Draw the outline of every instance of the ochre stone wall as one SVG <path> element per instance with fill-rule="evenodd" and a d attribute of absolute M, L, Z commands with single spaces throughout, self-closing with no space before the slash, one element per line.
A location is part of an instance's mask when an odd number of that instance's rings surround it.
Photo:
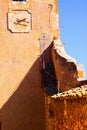
<path fill-rule="evenodd" d="M 46 118 L 46 130 L 81 130 L 86 130 L 87 128 L 87 119 L 86 115 L 87 111 L 87 86 L 81 86 L 87 84 L 87 83 L 86 79 L 85 81 L 78 82 L 77 78 L 78 78 L 77 62 L 71 57 L 67 55 L 61 42 L 59 39 L 54 39 L 52 43 L 53 43 L 52 52 L 52 58 L 55 70 L 56 77 L 58 84 L 58 94 L 56 94 L 53 96 L 51 96 L 45 95 L 45 100 Z M 80 87 L 77 87 L 78 84 Z"/>
<path fill-rule="evenodd" d="M 46 117 L 47 125 L 46 130 L 87 130 L 87 94 L 86 89 L 87 91 L 87 86 L 79 88 L 78 88 L 67 91 L 65 93 L 61 93 L 56 95 L 52 97 L 48 97 L 47 100 L 48 104 L 47 109 L 47 119 Z"/>
<path fill-rule="evenodd" d="M 44 39 L 40 39 L 42 35 L 43 34 L 47 34 L 47 35 L 52 42 L 54 37 L 56 36 L 58 40 L 60 36 L 59 37 L 58 17 L 57 0 L 26 0 L 26 2 L 21 2 L 9 0 L 0 0 L 0 122 L 2 130 L 45 130 L 47 127 L 47 130 L 56 130 L 55 123 L 56 121 L 56 127 L 59 120 L 55 116 L 57 112 L 58 115 L 58 110 L 60 109 L 56 109 L 57 105 L 54 101 L 54 100 L 50 98 L 50 101 L 48 96 L 45 96 L 45 100 L 44 97 L 44 93 L 41 87 L 42 85 L 41 81 L 41 76 L 42 76 L 40 72 L 42 68 L 41 63 L 40 52 L 41 48 L 40 47 L 40 42 Z M 62 79 L 61 77 L 62 77 L 60 73 L 56 71 L 56 76 L 58 81 L 59 78 L 64 81 L 66 79 L 64 78 L 65 74 Z M 61 100 L 60 102 L 59 100 L 62 109 L 59 117 L 62 118 L 61 112 L 63 111 L 63 100 Z M 77 75 L 74 75 L 71 72 L 71 80 L 73 76 L 74 76 L 75 80 Z M 59 59 L 60 63 L 62 63 L 59 55 L 57 62 Z M 61 69 L 61 65 L 59 63 L 59 65 L 57 69 Z M 47 49 L 49 45 L 46 45 L 45 49 Z M 45 118 L 45 109 L 46 111 L 46 121 Z M 50 110 L 50 114 L 48 113 L 47 115 L 47 111 L 49 112 L 49 110 Z M 48 119 L 50 119 L 50 123 L 48 123 Z M 24 11 L 26 12 L 26 15 L 24 15 Z M 54 60 L 56 55 L 54 53 Z M 63 81 L 63 85 L 66 89 L 66 85 L 65 87 Z M 69 87 L 71 87 L 70 83 L 69 81 Z M 50 109 L 46 108 L 49 108 L 49 103 L 50 105 Z M 68 80 L 68 74 L 66 77 L 67 77 Z M 84 118 L 85 122 L 87 121 Z M 28 15 L 32 17 L 28 17 L 28 16 Z M 56 64 L 55 62 L 55 66 L 56 68 Z M 66 60 L 61 59 L 64 61 Z"/>
<path fill-rule="evenodd" d="M 77 83 L 78 74 L 77 70 L 76 61 L 71 57 L 67 55 L 62 44 L 58 38 L 57 40 L 55 40 L 53 41 L 52 56 L 53 61 L 56 75 L 56 78 L 58 82 L 58 91 L 61 92 L 67 90 L 69 90 L 71 88 L 76 87 L 76 86 L 78 82 Z"/>
<path fill-rule="evenodd" d="M 41 69 L 40 48 L 39 37 L 44 33 L 50 36 L 51 41 L 56 34 L 58 38 L 59 36 L 59 32 L 57 20 L 57 8 L 56 1 L 54 0 L 26 0 L 26 2 L 25 3 L 16 1 L 8 0 L 0 0 L 0 119 L 2 130 L 45 130 L 45 113 L 44 98 L 44 94 L 42 89 L 41 88 L 41 75 L 40 71 Z M 25 11 L 27 10 L 31 15 L 31 20 L 32 21 L 26 22 L 27 19 L 23 12 L 23 17 L 20 16 L 21 11 Z M 24 33 L 22 29 L 26 29 L 28 25 L 23 24 L 25 23 L 29 24 L 29 22 L 31 22 L 31 28 L 27 34 L 24 30 Z M 10 29 L 17 30 L 17 28 L 21 31 L 17 32 L 13 31 Z M 9 28 L 9 23 L 10 25 L 11 28 Z M 9 14 L 11 14 L 10 18 Z"/>

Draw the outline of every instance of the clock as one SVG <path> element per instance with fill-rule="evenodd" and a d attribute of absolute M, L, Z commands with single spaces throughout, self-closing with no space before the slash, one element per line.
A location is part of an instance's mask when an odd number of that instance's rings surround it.
<path fill-rule="evenodd" d="M 18 33 L 26 32 L 30 32 L 31 28 L 31 13 L 27 10 L 15 10 L 8 13 L 8 29 L 12 32 L 20 32 Z"/>

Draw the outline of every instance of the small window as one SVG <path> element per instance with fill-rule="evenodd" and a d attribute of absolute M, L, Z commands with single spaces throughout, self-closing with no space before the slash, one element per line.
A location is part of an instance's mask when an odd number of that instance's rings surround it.
<path fill-rule="evenodd" d="M 26 2 L 26 0 L 14 0 L 12 1 L 17 1 Z"/>
<path fill-rule="evenodd" d="M 1 121 L 0 123 L 0 130 L 1 130 Z"/>

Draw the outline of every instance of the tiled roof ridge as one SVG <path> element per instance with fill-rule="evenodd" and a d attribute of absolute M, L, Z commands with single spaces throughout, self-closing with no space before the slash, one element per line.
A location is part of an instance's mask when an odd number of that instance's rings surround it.
<path fill-rule="evenodd" d="M 55 95 L 51 96 L 51 98 L 57 99 L 57 98 L 61 99 L 65 99 L 66 97 L 66 99 L 80 97 L 81 98 L 82 97 L 86 97 L 87 95 L 87 85 L 86 85 L 79 87 L 70 89 L 70 90 L 59 93 Z"/>

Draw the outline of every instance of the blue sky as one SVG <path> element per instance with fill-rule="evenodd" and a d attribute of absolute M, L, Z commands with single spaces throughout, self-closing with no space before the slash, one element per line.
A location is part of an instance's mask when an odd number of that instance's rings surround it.
<path fill-rule="evenodd" d="M 64 46 L 67 53 L 68 54 L 74 58 L 80 63 L 84 65 L 85 69 L 86 80 L 87 78 L 87 58 L 86 60 L 87 52 L 87 0 L 58 0 L 59 16 L 60 35 L 62 43 L 66 44 Z"/>

